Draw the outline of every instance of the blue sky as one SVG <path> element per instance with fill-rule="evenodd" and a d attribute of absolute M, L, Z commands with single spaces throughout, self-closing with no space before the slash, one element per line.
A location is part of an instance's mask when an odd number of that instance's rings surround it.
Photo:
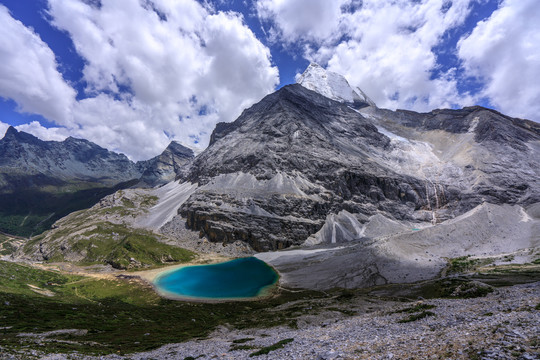
<path fill-rule="evenodd" d="M 0 0 L 0 108 L 0 133 L 11 125 L 47 140 L 61 140 L 68 136 L 83 137 L 137 160 L 157 155 L 172 139 L 197 149 L 204 149 L 216 122 L 232 121 L 247 107 L 281 86 L 295 82 L 295 77 L 313 61 L 346 77 L 353 86 L 358 86 L 381 107 L 427 111 L 443 107 L 457 108 L 477 104 L 497 109 L 509 115 L 540 121 L 540 3 L 536 0 L 362 0 L 221 0 L 207 1 L 185 0 Z"/>

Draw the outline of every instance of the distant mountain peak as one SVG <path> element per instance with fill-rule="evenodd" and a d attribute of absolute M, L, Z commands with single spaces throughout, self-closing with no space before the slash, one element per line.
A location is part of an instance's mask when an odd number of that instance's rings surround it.
<path fill-rule="evenodd" d="M 16 135 L 18 132 L 13 126 L 9 126 L 9 127 L 6 132 L 5 135 L 5 137 L 12 136 Z"/>
<path fill-rule="evenodd" d="M 76 138 L 72 136 L 69 136 L 63 141 L 68 142 L 80 142 L 84 141 L 88 142 L 88 140 Z"/>
<path fill-rule="evenodd" d="M 352 87 L 345 78 L 345 77 L 337 73 L 328 71 L 316 63 L 311 63 L 306 69 L 303 74 L 298 77 L 297 83 L 308 89 L 316 92 L 324 96 L 336 101 L 352 104 L 356 108 L 360 108 L 368 106 L 377 106 L 361 89 Z"/>
<path fill-rule="evenodd" d="M 125 155 L 109 151 L 87 140 L 69 137 L 62 141 L 44 141 L 31 134 L 17 130 L 13 127 L 9 127 L 4 138 L 0 139 L 0 179 L 2 173 L 11 174 L 12 169 L 18 169 L 18 175 L 29 177 L 38 174 L 48 180 L 53 179 L 56 183 L 64 181 L 92 181 L 108 186 L 138 178 L 142 173 Z M 10 184 L 0 182 L 0 190 Z M 39 184 L 46 185 L 50 183 Z"/>
<path fill-rule="evenodd" d="M 166 151 L 168 150 L 178 155 L 184 156 L 189 158 L 194 157 L 194 153 L 193 150 L 187 147 L 176 141 L 171 141 L 169 145 L 167 146 Z"/>
<path fill-rule="evenodd" d="M 7 129 L 7 130 L 4 137 L 1 140 L 9 141 L 8 140 L 14 141 L 20 143 L 39 143 L 43 141 L 33 135 L 22 131 L 18 131 L 15 127 L 11 126 Z"/>
<path fill-rule="evenodd" d="M 173 181 L 182 170 L 186 166 L 192 161 L 195 155 L 193 151 L 176 141 L 172 141 L 161 154 L 151 159 L 144 161 L 138 163 L 144 170 L 140 180 L 139 186 L 151 186 L 162 185 L 168 182 Z"/>

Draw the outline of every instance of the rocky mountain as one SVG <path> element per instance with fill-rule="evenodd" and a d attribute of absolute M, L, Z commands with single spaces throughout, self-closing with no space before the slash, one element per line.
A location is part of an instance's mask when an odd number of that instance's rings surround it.
<path fill-rule="evenodd" d="M 176 176 L 179 176 L 186 165 L 190 163 L 194 157 L 193 151 L 177 142 L 173 141 L 168 146 L 161 154 L 149 160 L 138 163 L 144 170 L 140 179 L 141 181 L 140 185 L 146 185 L 152 187 L 165 184 L 175 180 Z"/>
<path fill-rule="evenodd" d="M 70 137 L 61 142 L 53 141 L 43 141 L 30 134 L 18 131 L 11 126 L 0 141 L 0 185 L 3 192 L 24 188 L 49 185 L 58 186 L 71 181 L 77 181 L 94 182 L 105 185 L 112 185 L 137 178 L 141 175 L 135 164 L 124 155 L 111 152 L 87 140 Z"/>
<path fill-rule="evenodd" d="M 372 186 L 380 185 L 394 191 L 402 185 L 400 180 L 392 176 L 392 172 L 377 165 L 365 155 L 373 149 L 381 154 L 389 144 L 389 139 L 378 132 L 376 127 L 346 105 L 329 99 L 299 85 L 291 85 L 283 88 L 245 111 L 235 122 L 215 127 L 210 147 L 196 158 L 185 178 L 202 186 L 182 205 L 181 214 L 187 218 L 188 227 L 200 231 L 212 241 L 227 242 L 242 240 L 248 242 L 257 251 L 273 250 L 301 244 L 307 237 L 320 229 L 328 213 L 337 212 L 345 208 L 353 212 L 366 211 L 381 199 L 367 195 Z M 351 193 L 348 187 L 350 181 L 366 187 L 364 192 Z M 424 186 L 419 182 L 414 185 L 421 192 Z M 423 201 L 424 197 L 410 201 Z"/>
<path fill-rule="evenodd" d="M 63 141 L 43 141 L 32 135 L 10 127 L 0 142 L 0 230 L 13 234 L 25 236 L 38 233 L 46 229 L 56 220 L 70 212 L 91 206 L 104 196 L 128 186 L 154 186 L 173 180 L 182 166 L 188 163 L 193 156 L 192 151 L 175 142 L 171 143 L 161 155 L 146 161 L 134 163 L 124 155 L 109 151 L 87 140 L 70 137 Z"/>
<path fill-rule="evenodd" d="M 474 107 L 457 110 L 437 110 L 423 114 L 407 111 L 394 111 L 379 109 L 365 102 L 359 111 L 352 107 L 354 103 L 334 94 L 357 94 L 354 89 L 345 90 L 346 80 L 315 65 L 311 65 L 299 79 L 321 94 L 299 84 L 284 87 L 243 112 L 234 123 L 218 124 L 212 135 L 210 146 L 196 158 L 184 179 L 199 184 L 199 189 L 179 208 L 189 227 L 216 242 L 246 241 L 257 251 L 275 250 L 302 244 L 309 238 L 311 243 L 336 242 L 363 236 L 362 225 L 376 215 L 388 220 L 423 224 L 439 223 L 458 216 L 483 203 L 529 205 L 540 201 L 539 164 L 540 125 L 530 121 L 510 118 L 490 109 Z"/>
<path fill-rule="evenodd" d="M 242 249 L 241 253 L 260 252 L 257 256 L 277 269 L 285 286 L 315 289 L 351 288 L 393 283 L 407 283 L 434 278 L 444 272 L 451 258 L 472 258 L 483 263 L 500 263 L 510 258 L 519 263 L 538 261 L 540 253 L 540 124 L 527 120 L 512 118 L 490 109 L 476 106 L 457 110 L 441 109 L 423 113 L 401 110 L 394 111 L 378 108 L 361 90 L 352 88 L 342 76 L 312 64 L 294 85 L 285 86 L 244 111 L 235 122 L 216 124 L 207 149 L 195 157 L 183 147 L 171 144 L 163 154 L 138 166 L 147 169 L 141 178 L 146 185 L 159 184 L 176 176 L 175 180 L 159 188 L 134 190 L 133 196 L 149 196 L 156 201 L 141 214 L 128 216 L 132 226 L 160 232 L 173 243 L 183 246 L 189 242 L 192 250 L 207 248 L 208 240 L 220 248 Z M 108 222 L 113 210 L 128 213 L 116 204 L 123 197 L 116 193 L 110 207 L 98 209 Z M 53 248 L 66 239 L 59 239 L 54 245 L 36 241 L 32 250 Z"/>
<path fill-rule="evenodd" d="M 540 250 L 540 125 L 531 121 L 508 117 L 494 110 L 476 106 L 457 110 L 443 109 L 424 113 L 380 109 L 339 76 L 312 64 L 298 80 L 302 83 L 283 87 L 246 110 L 233 123 L 219 123 L 212 134 L 209 147 L 195 158 L 177 177 L 174 188 L 182 190 L 176 195 L 167 195 L 155 205 L 170 222 L 159 226 L 170 236 L 184 237 L 186 227 L 212 242 L 227 244 L 244 242 L 257 252 L 268 252 L 256 255 L 278 269 L 287 285 L 307 288 L 355 287 L 397 282 L 412 282 L 437 276 L 447 264 L 449 257 L 478 256 L 495 260 L 509 254 L 518 261 L 532 261 Z M 293 251 L 277 251 L 293 247 Z"/>

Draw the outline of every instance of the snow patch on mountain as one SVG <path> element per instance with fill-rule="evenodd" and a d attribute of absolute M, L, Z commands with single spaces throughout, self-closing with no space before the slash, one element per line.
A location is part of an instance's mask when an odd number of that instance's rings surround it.
<path fill-rule="evenodd" d="M 376 106 L 374 102 L 360 89 L 351 87 L 347 80 L 342 75 L 326 70 L 316 63 L 311 63 L 305 71 L 297 79 L 297 83 L 308 89 L 316 92 L 335 101 L 350 103 L 357 107 Z"/>

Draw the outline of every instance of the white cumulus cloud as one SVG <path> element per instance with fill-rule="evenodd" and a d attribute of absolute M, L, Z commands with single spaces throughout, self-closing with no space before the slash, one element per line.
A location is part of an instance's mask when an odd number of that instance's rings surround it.
<path fill-rule="evenodd" d="M 6 132 L 10 125 L 1 121 L 0 122 L 0 139 L 3 138 Z"/>
<path fill-rule="evenodd" d="M 329 12 L 322 6 L 306 4 L 304 0 L 259 0 L 257 4 L 258 15 L 264 23 L 272 20 L 272 26 L 278 29 L 274 32 L 286 43 L 293 41 L 304 46 L 304 58 L 327 66 L 329 70 L 345 75 L 350 82 L 365 91 L 379 106 L 389 108 L 405 108 L 421 111 L 430 110 L 436 107 L 446 107 L 472 104 L 475 100 L 467 94 L 460 94 L 457 88 L 456 68 L 452 68 L 440 73 L 434 48 L 442 42 L 444 34 L 463 23 L 470 10 L 469 6 L 472 0 L 428 0 L 420 1 L 398 0 L 389 1 L 373 0 L 357 1 L 353 0 L 332 2 L 314 1 L 334 8 Z M 316 18 L 328 17 L 329 23 L 304 21 L 300 15 L 292 21 L 300 6 L 306 6 L 311 11 L 320 13 Z"/>
<path fill-rule="evenodd" d="M 110 150 L 123 152 L 139 159 L 149 158 L 144 154 L 156 154 L 162 151 L 170 140 L 162 129 L 167 126 L 165 116 L 169 116 L 166 111 L 160 112 L 150 106 L 143 104 L 135 98 L 128 102 L 115 99 L 107 94 L 99 94 L 98 96 L 81 100 L 75 105 L 74 112 L 82 129 L 74 131 L 74 136 L 89 139 L 95 139 L 96 143 Z M 173 114 L 169 122 L 175 126 L 181 128 Z M 154 122 L 153 119 L 160 119 Z M 140 155 L 138 157 L 132 154 Z"/>
<path fill-rule="evenodd" d="M 342 14 L 342 7 L 350 4 L 352 0 L 296 0 L 292 1 L 280 0 L 259 0 L 256 4 L 256 8 L 259 18 L 265 21 L 270 21 L 275 23 L 268 29 L 274 40 L 280 39 L 290 43 L 298 41 L 309 40 L 326 41 L 334 35 L 338 29 Z"/>
<path fill-rule="evenodd" d="M 442 0 L 435 0 L 419 2 L 401 1 L 372 1 L 364 1 L 363 6 L 353 13 L 343 15 L 350 37 L 336 46 L 324 46 L 311 54 L 315 60 L 328 63 L 328 69 L 344 74 L 353 83 L 359 85 L 380 107 L 413 109 L 419 111 L 427 111 L 437 107 L 445 107 L 470 105 L 475 101 L 467 94 L 460 94 L 457 89 L 456 69 L 452 69 L 434 76 L 438 68 L 437 57 L 433 49 L 441 42 L 444 34 L 464 21 L 469 10 L 469 0 L 454 1 L 450 3 Z"/>
<path fill-rule="evenodd" d="M 458 46 L 460 57 L 468 74 L 479 79 L 486 84 L 481 94 L 489 99 L 492 104 L 503 112 L 511 115 L 540 121 L 540 7 L 537 0 L 505 0 L 495 12 L 487 20 L 479 22 L 470 35 L 462 38 Z"/>
<path fill-rule="evenodd" d="M 63 125 L 71 123 L 71 116 L 70 109 L 75 99 L 75 92 L 65 81 L 57 69 L 55 55 L 51 50 L 32 29 L 27 28 L 19 21 L 13 18 L 5 6 L 0 5 L 0 54 L 0 97 L 14 100 L 18 105 L 18 110 L 27 113 L 40 114 L 51 120 Z"/>
<path fill-rule="evenodd" d="M 77 51 L 85 61 L 83 72 L 87 85 L 86 98 L 74 106 L 74 116 L 82 128 L 80 134 L 101 145 L 120 150 L 137 159 L 157 154 L 173 139 L 195 147 L 205 147 L 216 121 L 233 121 L 243 110 L 273 90 L 279 81 L 278 70 L 271 63 L 270 52 L 244 23 L 241 15 L 233 12 L 215 12 L 193 0 L 182 1 L 160 0 L 147 1 L 131 0 L 102 0 L 99 7 L 80 0 L 49 0 L 49 11 L 53 25 L 69 34 Z"/>
<path fill-rule="evenodd" d="M 272 63 L 269 49 L 260 42 L 245 23 L 242 15 L 234 12 L 217 12 L 205 3 L 194 0 L 175 1 L 171 0 L 102 0 L 98 2 L 79 0 L 49 0 L 47 12 L 52 25 L 64 32 L 71 38 L 77 52 L 84 60 L 83 79 L 69 79 L 84 82 L 86 87 L 76 100 L 76 91 L 61 77 L 53 52 L 34 31 L 12 17 L 7 9 L 0 5 L 0 60 L 0 96 L 14 100 L 21 111 L 39 114 L 58 125 L 48 129 L 35 122 L 16 127 L 45 139 L 61 139 L 68 135 L 85 138 L 107 148 L 125 153 L 133 159 L 146 159 L 161 153 L 171 140 L 177 140 L 188 146 L 201 149 L 207 145 L 211 133 L 217 121 L 232 121 L 247 107 L 274 90 L 279 81 L 278 69 Z"/>
<path fill-rule="evenodd" d="M 32 134 L 37 137 L 43 140 L 48 141 L 63 141 L 69 136 L 67 128 L 61 127 L 57 127 L 47 128 L 43 126 L 37 121 L 32 121 L 31 123 L 19 125 L 15 127 L 18 131 L 21 131 Z"/>

